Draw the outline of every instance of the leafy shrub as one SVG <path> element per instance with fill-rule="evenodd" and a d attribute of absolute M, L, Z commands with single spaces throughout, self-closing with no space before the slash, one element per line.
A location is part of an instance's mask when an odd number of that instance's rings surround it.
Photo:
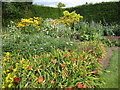
<path fill-rule="evenodd" d="M 116 46 L 120 47 L 120 41 L 115 41 L 117 40 L 110 41 L 109 39 L 103 38 L 102 37 L 101 41 L 104 45 L 105 44 L 110 47 L 115 46 Z"/>
<path fill-rule="evenodd" d="M 7 52 L 5 56 L 2 60 L 3 60 L 3 76 L 2 80 L 3 80 L 2 84 L 2 88 L 66 88 L 71 87 L 71 88 L 75 87 L 82 88 L 91 88 L 98 87 L 101 82 L 99 79 L 99 74 L 102 73 L 101 64 L 100 66 L 99 59 L 94 57 L 89 54 L 84 53 L 86 52 L 81 53 L 83 52 L 74 51 L 68 52 L 68 50 L 63 51 L 59 49 L 56 50 L 54 50 L 48 53 L 45 53 L 41 55 L 31 56 L 28 58 L 24 57 L 19 53 L 11 53 Z"/>
<path fill-rule="evenodd" d="M 22 53 L 24 55 L 28 55 L 28 51 L 29 52 L 32 54 L 37 55 L 43 52 L 48 52 L 54 49 L 61 48 L 59 49 L 69 48 L 73 49 L 77 47 L 76 46 L 69 38 L 60 37 L 62 38 L 55 38 L 48 35 L 45 35 L 45 34 L 41 32 L 42 33 L 29 34 L 31 35 L 27 34 L 18 34 L 18 33 L 13 35 L 4 37 L 3 40 L 4 38 L 3 43 L 3 48 L 2 50 L 6 52 L 9 51 L 9 52 L 13 52 L 13 51 Z"/>
<path fill-rule="evenodd" d="M 80 39 L 81 41 L 88 40 L 86 41 L 92 40 L 96 40 L 100 39 L 100 38 L 103 33 L 103 26 L 94 22 L 89 23 L 87 22 L 81 22 L 75 25 L 76 32 L 80 35 Z"/>
<path fill-rule="evenodd" d="M 83 41 L 85 42 L 81 42 L 79 48 L 81 50 L 87 53 L 92 55 L 93 56 L 100 58 L 104 58 L 104 57 L 106 53 L 105 47 L 107 47 L 100 41 Z"/>

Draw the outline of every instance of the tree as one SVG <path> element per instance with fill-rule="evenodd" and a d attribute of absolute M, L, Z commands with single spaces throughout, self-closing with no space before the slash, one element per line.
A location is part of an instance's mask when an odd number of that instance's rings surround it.
<path fill-rule="evenodd" d="M 58 8 L 65 7 L 65 4 L 61 2 L 59 2 L 57 6 Z"/>

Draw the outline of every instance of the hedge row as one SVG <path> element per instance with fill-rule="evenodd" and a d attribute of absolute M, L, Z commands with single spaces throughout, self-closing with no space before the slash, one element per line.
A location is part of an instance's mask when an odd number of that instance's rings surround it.
<path fill-rule="evenodd" d="M 87 21 L 92 21 L 92 20 L 96 22 L 100 22 L 100 21 L 104 23 L 112 23 L 116 22 L 119 23 L 120 21 L 120 14 L 119 16 L 120 10 L 120 2 L 104 2 L 100 3 L 92 4 L 87 4 L 80 6 L 70 8 L 66 8 L 66 10 L 71 11 L 69 12 L 76 11 L 77 13 L 81 13 L 80 14 L 85 17 L 83 18 Z"/>
<path fill-rule="evenodd" d="M 47 7 L 48 6 L 33 5 L 31 3 L 23 2 L 12 2 L 8 3 L 10 2 L 4 2 L 6 3 L 2 3 L 2 22 L 3 26 L 4 26 L 8 25 L 10 21 L 18 21 L 22 18 L 38 17 L 47 18 L 52 18 L 54 19 L 59 17 L 63 15 L 63 9 L 59 8 Z"/>
<path fill-rule="evenodd" d="M 92 20 L 96 22 L 100 22 L 100 21 L 104 23 L 111 23 L 115 22 L 119 23 L 120 21 L 120 14 L 119 16 L 120 10 L 120 2 L 106 2 L 94 4 L 87 4 L 80 6 L 69 8 L 61 9 L 63 8 L 55 8 L 46 6 L 34 5 L 32 3 L 22 2 L 10 2 L 12 3 L 5 2 L 7 3 L 2 3 L 2 14 L 3 26 L 5 26 L 9 24 L 9 21 L 16 21 L 22 18 L 36 17 L 49 18 L 53 18 L 53 19 L 61 17 L 63 15 L 63 11 L 66 10 L 68 10 L 70 12 L 75 11 L 83 16 L 86 21 L 92 21 Z"/>

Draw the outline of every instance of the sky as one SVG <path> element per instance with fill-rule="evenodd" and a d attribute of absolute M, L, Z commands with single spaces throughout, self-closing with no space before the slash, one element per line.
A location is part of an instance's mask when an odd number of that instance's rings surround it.
<path fill-rule="evenodd" d="M 34 0 L 33 3 L 34 4 L 42 5 L 47 6 L 53 7 L 57 7 L 57 4 L 60 2 L 64 3 L 66 6 L 67 7 L 72 7 L 82 5 L 86 3 L 86 2 L 89 3 L 94 3 L 92 4 L 96 3 L 105 2 L 116 1 L 120 1 L 120 0 Z"/>

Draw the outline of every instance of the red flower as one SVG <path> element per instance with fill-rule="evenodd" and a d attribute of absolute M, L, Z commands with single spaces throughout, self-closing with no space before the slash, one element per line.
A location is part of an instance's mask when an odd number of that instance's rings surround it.
<path fill-rule="evenodd" d="M 65 64 L 61 64 L 61 67 L 65 67 Z"/>
<path fill-rule="evenodd" d="M 97 71 L 95 70 L 93 70 L 92 73 L 97 74 Z"/>
<path fill-rule="evenodd" d="M 42 83 L 43 82 L 43 78 L 41 77 L 39 78 L 38 79 L 38 83 Z"/>
<path fill-rule="evenodd" d="M 31 66 L 28 66 L 28 69 L 31 69 Z"/>
<path fill-rule="evenodd" d="M 85 59 L 81 56 L 80 55 L 80 60 L 81 58 L 84 63 Z"/>
<path fill-rule="evenodd" d="M 20 78 L 16 77 L 14 79 L 15 82 L 20 82 Z"/>
<path fill-rule="evenodd" d="M 75 52 L 77 51 L 73 51 L 71 52 Z"/>
<path fill-rule="evenodd" d="M 68 72 L 66 71 L 62 72 L 65 74 Z"/>
<path fill-rule="evenodd" d="M 82 84 L 81 83 L 77 83 L 78 88 L 82 88 Z"/>
<path fill-rule="evenodd" d="M 72 60 L 76 60 L 73 58 L 69 59 Z"/>
<path fill-rule="evenodd" d="M 81 86 L 84 88 L 87 88 L 87 86 L 85 85 Z"/>
<path fill-rule="evenodd" d="M 102 62 L 103 60 L 100 58 L 97 59 Z"/>
<path fill-rule="evenodd" d="M 84 67 L 82 64 L 80 67 Z"/>
<path fill-rule="evenodd" d="M 13 69 L 13 67 L 10 67 L 10 69 Z"/>
<path fill-rule="evenodd" d="M 35 56 L 38 58 L 40 58 L 40 55 Z"/>
<path fill-rule="evenodd" d="M 54 59 L 50 59 L 52 63 L 53 63 L 57 61 Z"/>
<path fill-rule="evenodd" d="M 20 51 L 20 49 L 16 49 L 19 51 Z"/>
<path fill-rule="evenodd" d="M 50 80 L 50 83 L 53 84 L 54 82 L 54 80 Z"/>

